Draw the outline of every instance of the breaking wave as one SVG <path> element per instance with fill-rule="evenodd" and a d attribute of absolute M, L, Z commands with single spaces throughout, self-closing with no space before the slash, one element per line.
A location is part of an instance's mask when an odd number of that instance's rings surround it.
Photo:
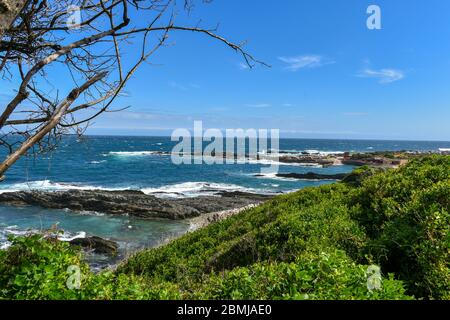
<path fill-rule="evenodd" d="M 78 184 L 74 184 L 59 182 L 53 182 L 49 180 L 40 180 L 38 181 L 31 181 L 20 183 L 13 184 L 9 185 L 2 185 L 2 188 L 0 188 L 0 193 L 10 192 L 25 191 L 36 190 L 53 191 L 76 190 L 103 190 L 108 191 L 126 190 L 130 188 L 107 188 L 96 186 L 84 185 Z"/>
<path fill-rule="evenodd" d="M 12 235 L 15 236 L 22 236 L 34 234 L 42 234 L 43 232 L 37 229 L 22 229 L 15 225 L 3 227 L 0 228 L 0 249 L 6 249 L 12 244 L 7 238 Z M 86 232 L 82 231 L 75 233 L 68 232 L 61 229 L 56 236 L 61 241 L 68 242 L 80 238 L 86 238 Z"/>
<path fill-rule="evenodd" d="M 139 190 L 147 194 L 162 198 L 178 198 L 195 197 L 207 195 L 214 195 L 222 191 L 231 192 L 236 191 L 254 193 L 270 194 L 275 192 L 269 190 L 249 188 L 233 184 L 205 182 L 187 182 L 177 184 L 161 186 L 162 187 L 150 187 L 139 189 L 134 187 L 135 190 Z M 49 191 L 85 190 L 98 190 L 111 191 L 130 190 L 134 188 L 108 188 L 95 186 L 77 184 L 73 184 L 57 182 L 52 182 L 49 180 L 43 180 L 41 181 L 33 181 L 22 183 L 13 184 L 0 189 L 0 193 L 11 192 L 36 190 Z"/>
<path fill-rule="evenodd" d="M 162 155 L 169 155 L 168 153 L 159 151 L 118 151 L 116 152 L 108 152 L 107 155 L 114 156 L 130 157 L 137 156 L 143 156 Z"/>
<path fill-rule="evenodd" d="M 195 197 L 205 195 L 214 195 L 220 192 L 224 191 L 231 192 L 236 191 L 254 193 L 270 193 L 266 190 L 248 188 L 232 184 L 217 183 L 201 182 L 186 182 L 177 184 L 164 186 L 156 188 L 146 188 L 142 189 L 143 192 L 150 195 L 153 195 L 164 198 L 164 197 L 171 198 L 178 198 Z"/>

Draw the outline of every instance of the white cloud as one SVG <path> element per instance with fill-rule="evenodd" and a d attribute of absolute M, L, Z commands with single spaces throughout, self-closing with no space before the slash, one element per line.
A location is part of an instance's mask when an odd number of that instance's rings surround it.
<path fill-rule="evenodd" d="M 208 111 L 213 112 L 222 112 L 229 111 L 229 108 L 225 107 L 211 107 L 213 108 L 209 108 Z"/>
<path fill-rule="evenodd" d="M 320 67 L 324 65 L 334 63 L 334 61 L 330 61 L 319 55 L 300 55 L 302 56 L 286 57 L 279 57 L 278 59 L 288 65 L 284 69 L 294 72 L 304 68 L 315 68 Z"/>
<path fill-rule="evenodd" d="M 239 62 L 238 65 L 239 69 L 243 70 L 247 70 L 250 69 L 249 65 L 243 62 Z"/>
<path fill-rule="evenodd" d="M 321 135 L 352 135 L 359 134 L 359 132 L 351 131 L 331 131 L 311 130 L 298 130 L 294 129 L 292 130 L 280 130 L 281 133 L 300 134 L 304 134 Z"/>
<path fill-rule="evenodd" d="M 185 86 L 173 81 L 170 81 L 168 84 L 170 87 L 178 89 L 178 90 L 187 91 L 187 90 L 186 86 Z"/>
<path fill-rule="evenodd" d="M 386 84 L 401 80 L 405 77 L 404 72 L 400 70 L 392 69 L 383 69 L 377 70 L 369 69 L 367 68 L 357 75 L 360 77 L 374 78 L 378 79 L 380 84 Z"/>
<path fill-rule="evenodd" d="M 247 107 L 254 108 L 266 108 L 271 107 L 271 105 L 267 103 L 261 103 L 259 104 L 248 104 L 244 105 Z"/>
<path fill-rule="evenodd" d="M 195 83 L 191 83 L 187 85 L 181 84 L 174 81 L 171 81 L 167 84 L 171 87 L 182 91 L 187 91 L 190 89 L 199 89 L 200 87 L 201 86 Z"/>
<path fill-rule="evenodd" d="M 366 116 L 369 114 L 365 112 L 344 112 L 343 114 L 344 116 L 355 117 Z"/>

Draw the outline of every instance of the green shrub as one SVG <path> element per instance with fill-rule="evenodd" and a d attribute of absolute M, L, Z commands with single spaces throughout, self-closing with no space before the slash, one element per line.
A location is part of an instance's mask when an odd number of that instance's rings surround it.
<path fill-rule="evenodd" d="M 212 276 L 203 283 L 202 287 L 196 290 L 195 298 L 210 299 L 290 299 L 301 300 L 311 299 L 330 300 L 343 299 L 347 300 L 382 299 L 413 299 L 406 295 L 402 283 L 393 279 L 391 275 L 383 279 L 379 290 L 368 290 L 367 283 L 366 266 L 358 265 L 348 258 L 343 251 L 335 251 L 330 253 L 316 252 L 306 254 L 292 263 L 267 262 L 255 264 L 247 268 L 238 268 Z"/>
<path fill-rule="evenodd" d="M 111 272 L 105 272 L 98 275 L 93 274 L 82 260 L 81 253 L 72 248 L 69 244 L 57 240 L 53 238 L 45 238 L 39 234 L 21 237 L 13 237 L 9 240 L 13 243 L 9 249 L 0 251 L 0 299 L 125 299 L 141 299 L 152 297 L 164 298 L 164 293 L 161 297 L 152 292 L 144 291 L 143 281 L 132 275 L 116 275 Z M 81 278 L 80 289 L 70 289 L 67 283 L 73 274 L 69 271 L 71 266 L 79 267 Z"/>
<path fill-rule="evenodd" d="M 435 156 L 413 160 L 409 165 L 366 179 L 360 188 L 356 189 L 354 194 L 350 201 L 354 207 L 354 217 L 366 231 L 370 239 L 367 243 L 367 253 L 387 271 L 393 272 L 408 285 L 409 291 L 417 296 L 441 299 L 450 299 L 450 195 L 450 157 Z"/>
<path fill-rule="evenodd" d="M 189 292 L 211 274 L 220 274 L 225 276 L 223 281 L 216 277 L 217 282 L 226 284 L 222 289 L 229 292 L 219 297 L 229 297 L 236 287 L 225 279 L 236 279 L 235 286 L 249 278 L 245 274 L 260 266 L 269 266 L 273 269 L 302 261 L 312 253 L 342 251 L 355 263 L 355 268 L 363 268 L 368 264 L 379 264 L 383 272 L 395 274 L 396 278 L 405 281 L 409 295 L 426 298 L 449 299 L 449 191 L 450 157 L 434 156 L 414 160 L 400 169 L 384 171 L 367 168 L 358 168 L 353 175 L 354 179 L 343 183 L 305 189 L 291 194 L 278 197 L 265 204 L 177 240 L 166 246 L 141 252 L 132 257 L 119 268 L 120 272 L 144 275 L 153 281 L 166 281 L 177 284 L 183 292 Z M 243 297 L 265 297 L 263 279 L 251 276 L 252 282 Z M 401 284 L 389 278 L 387 283 L 399 289 Z M 381 298 L 395 298 L 400 291 L 394 290 L 396 294 L 376 297 Z M 317 294 L 308 293 L 311 298 L 328 298 Z M 314 289 L 316 293 L 325 288 L 318 284 Z M 362 298 L 355 290 L 353 297 Z M 330 288 L 328 297 L 332 297 Z M 198 289 L 201 295 L 203 289 Z"/>
<path fill-rule="evenodd" d="M 189 284 L 201 278 L 204 273 L 226 270 L 268 260 L 291 262 L 307 248 L 317 248 L 336 247 L 347 250 L 351 254 L 355 254 L 364 243 L 364 234 L 360 231 L 357 223 L 351 220 L 347 209 L 342 203 L 342 198 L 349 189 L 342 183 L 314 188 L 305 189 L 292 195 L 284 195 L 259 207 L 217 223 L 176 240 L 166 246 L 137 253 L 120 266 L 118 271 L 143 275 L 151 278 L 158 277 L 165 281 L 172 281 Z"/>

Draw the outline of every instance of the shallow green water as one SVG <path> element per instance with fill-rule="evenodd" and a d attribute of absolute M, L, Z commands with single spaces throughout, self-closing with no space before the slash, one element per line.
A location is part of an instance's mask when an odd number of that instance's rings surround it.
<path fill-rule="evenodd" d="M 88 255 L 89 261 L 96 267 L 114 262 L 139 249 L 146 247 L 154 247 L 170 239 L 181 235 L 188 231 L 189 227 L 188 222 L 165 220 L 147 220 L 126 216 L 116 216 L 93 213 L 78 213 L 67 210 L 60 210 L 44 209 L 30 206 L 24 207 L 0 206 L 0 247 L 8 247 L 7 238 L 9 234 L 22 235 L 28 232 L 43 232 L 55 225 L 65 232 L 61 237 L 66 240 L 77 236 L 94 235 L 115 241 L 119 244 L 119 256 L 113 259 L 97 255 Z"/>

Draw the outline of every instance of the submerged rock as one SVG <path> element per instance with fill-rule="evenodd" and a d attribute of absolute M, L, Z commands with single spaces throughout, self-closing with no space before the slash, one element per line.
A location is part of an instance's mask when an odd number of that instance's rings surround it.
<path fill-rule="evenodd" d="M 289 178 L 303 180 L 341 180 L 343 179 L 348 175 L 344 173 L 334 174 L 321 174 L 310 172 L 309 172 L 305 174 L 293 173 L 288 173 L 286 174 L 280 173 L 275 176 L 282 178 Z"/>
<path fill-rule="evenodd" d="M 279 157 L 279 162 L 284 163 L 290 163 L 309 164 L 313 164 L 325 166 L 330 166 L 334 164 L 335 160 L 336 159 L 332 157 L 330 158 L 327 156 L 314 155 L 306 154 L 303 154 L 299 155 L 283 155 Z"/>
<path fill-rule="evenodd" d="M 131 191 L 127 190 L 121 191 L 87 190 L 68 190 L 66 191 L 28 191 L 8 192 L 0 194 L 0 203 L 15 205 L 33 205 L 46 208 L 61 209 L 68 209 L 76 211 L 91 211 L 109 214 L 126 214 L 142 218 L 152 218 L 185 219 L 200 216 L 201 214 L 237 208 L 261 202 L 269 198 L 269 196 L 262 196 L 257 194 L 245 193 L 229 193 L 223 192 L 215 196 L 203 196 L 195 198 L 169 199 L 163 199 L 148 195 L 140 191 Z"/>
<path fill-rule="evenodd" d="M 79 246 L 85 249 L 93 250 L 96 254 L 103 254 L 111 256 L 117 255 L 118 249 L 118 244 L 113 241 L 104 239 L 96 236 L 81 238 L 77 238 L 68 242 L 72 245 Z"/>

